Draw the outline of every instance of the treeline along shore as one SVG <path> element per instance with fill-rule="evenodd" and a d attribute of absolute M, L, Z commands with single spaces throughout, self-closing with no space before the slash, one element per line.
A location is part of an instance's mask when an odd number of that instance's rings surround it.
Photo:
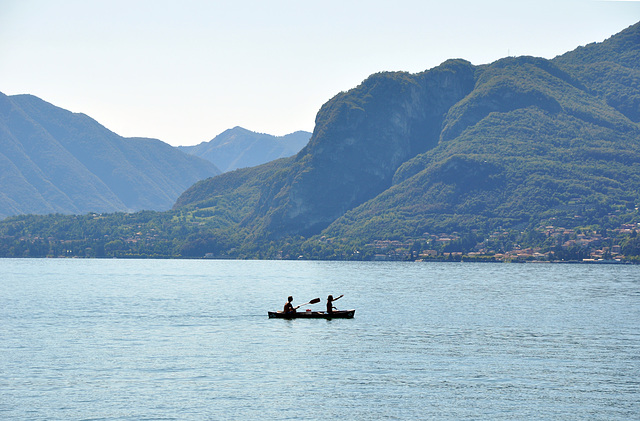
<path fill-rule="evenodd" d="M 396 261 L 533 262 L 640 263 L 640 224 L 622 224 L 608 228 L 587 227 L 570 229 L 561 227 L 548 226 L 520 231 L 516 230 L 479 231 L 463 234 L 457 232 L 432 234 L 426 233 L 415 239 L 391 240 L 385 239 L 348 241 L 344 239 L 320 236 L 250 244 L 229 248 L 221 243 L 217 253 L 215 246 L 217 239 L 207 237 L 208 229 L 206 219 L 191 215 L 188 219 L 184 216 L 165 212 L 142 211 L 137 213 L 89 214 L 81 216 L 59 215 L 36 216 L 30 215 L 12 217 L 0 222 L 0 257 L 11 258 L 185 258 L 321 260 Z M 227 238 L 228 244 L 234 244 L 234 238 Z"/>

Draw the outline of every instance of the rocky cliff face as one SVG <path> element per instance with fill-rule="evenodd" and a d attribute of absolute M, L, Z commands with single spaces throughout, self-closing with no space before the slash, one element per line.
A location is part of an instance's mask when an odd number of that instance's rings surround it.
<path fill-rule="evenodd" d="M 434 69 L 415 75 L 404 73 L 384 73 L 373 75 L 356 88 L 333 98 L 318 113 L 315 130 L 310 142 L 296 157 L 297 167 L 290 177 L 292 181 L 276 192 L 270 191 L 261 202 L 268 204 L 267 229 L 272 235 L 279 236 L 297 233 L 305 235 L 318 232 L 347 210 L 375 196 L 390 186 L 394 174 L 400 165 L 408 159 L 437 145 L 443 120 L 450 107 L 463 98 L 473 89 L 475 81 L 475 69 L 470 63 L 460 60 L 451 60 Z"/>

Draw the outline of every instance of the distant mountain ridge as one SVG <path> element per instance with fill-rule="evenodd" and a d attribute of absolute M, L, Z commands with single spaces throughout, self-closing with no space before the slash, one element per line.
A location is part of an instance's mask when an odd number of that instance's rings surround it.
<path fill-rule="evenodd" d="M 309 132 L 299 131 L 283 136 L 275 136 L 249 131 L 239 126 L 225 131 L 210 141 L 193 146 L 180 146 L 179 149 L 187 153 L 210 161 L 223 172 L 231 171 L 239 168 L 252 167 L 277 159 L 292 156 L 299 152 L 308 142 L 311 136 Z"/>
<path fill-rule="evenodd" d="M 159 140 L 142 138 L 124 138 L 110 131 L 88 116 L 69 112 L 31 95 L 8 96 L 0 93 L 0 218 L 18 214 L 26 214 L 107 212 L 169 209 L 181 192 L 196 181 L 221 173 L 211 162 L 186 154 Z"/>

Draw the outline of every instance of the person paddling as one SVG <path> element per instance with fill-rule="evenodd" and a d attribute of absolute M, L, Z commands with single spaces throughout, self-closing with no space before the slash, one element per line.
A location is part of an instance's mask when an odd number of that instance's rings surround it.
<path fill-rule="evenodd" d="M 283 312 L 286 313 L 295 313 L 297 308 L 300 306 L 294 307 L 292 303 L 293 299 L 293 297 L 289 295 L 287 303 L 284 306 Z"/>
<path fill-rule="evenodd" d="M 333 301 L 335 301 L 343 297 L 343 295 L 341 295 L 334 299 L 332 295 L 329 295 L 327 299 L 327 313 L 333 313 L 333 309 L 335 308 L 336 310 L 338 309 L 333 306 Z"/>

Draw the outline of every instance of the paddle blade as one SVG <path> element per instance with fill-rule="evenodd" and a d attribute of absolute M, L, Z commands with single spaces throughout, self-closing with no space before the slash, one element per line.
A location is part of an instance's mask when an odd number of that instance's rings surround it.
<path fill-rule="evenodd" d="M 309 304 L 314 304 L 320 302 L 320 298 L 316 298 L 311 300 L 310 299 Z"/>

